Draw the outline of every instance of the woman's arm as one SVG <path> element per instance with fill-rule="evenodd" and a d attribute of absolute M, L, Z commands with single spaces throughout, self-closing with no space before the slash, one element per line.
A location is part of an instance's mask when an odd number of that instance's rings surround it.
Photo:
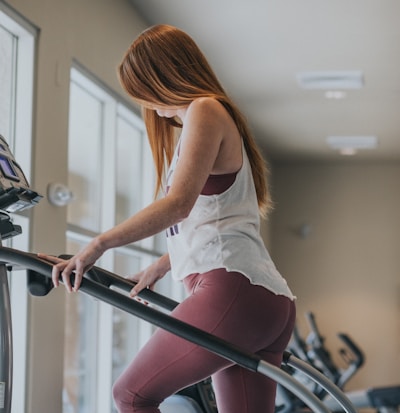
<path fill-rule="evenodd" d="M 173 182 L 166 196 L 156 201 L 123 222 L 93 239 L 83 250 L 68 261 L 56 264 L 53 268 L 53 282 L 57 287 L 60 273 L 68 291 L 76 291 L 79 287 L 83 275 L 107 249 L 118 247 L 152 236 L 179 222 L 188 216 L 208 177 L 212 171 L 214 164 L 218 156 L 226 125 L 226 111 L 220 103 L 209 98 L 195 100 L 188 108 L 185 115 L 182 133 L 179 160 L 175 169 Z M 73 289 L 70 282 L 71 272 L 75 272 L 75 284 Z"/>

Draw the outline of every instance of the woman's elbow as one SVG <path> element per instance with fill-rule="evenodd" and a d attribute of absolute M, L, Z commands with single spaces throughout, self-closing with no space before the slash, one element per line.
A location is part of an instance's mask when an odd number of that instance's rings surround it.
<path fill-rule="evenodd" d="M 187 199 L 179 198 L 175 198 L 171 204 L 171 210 L 176 220 L 176 222 L 180 222 L 185 219 L 189 216 L 194 204 L 195 203 Z"/>
<path fill-rule="evenodd" d="M 189 216 L 193 206 L 192 204 L 183 204 L 176 208 L 177 213 L 177 217 L 178 221 L 179 222 L 185 219 Z"/>

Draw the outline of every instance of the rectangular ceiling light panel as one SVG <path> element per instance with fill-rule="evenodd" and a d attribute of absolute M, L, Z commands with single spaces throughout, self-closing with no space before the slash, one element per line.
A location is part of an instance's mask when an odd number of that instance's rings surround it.
<path fill-rule="evenodd" d="M 358 89 L 362 88 L 364 83 L 362 71 L 309 71 L 305 72 L 297 73 L 297 79 L 299 86 L 305 89 L 322 89 L 331 90 L 354 89 Z"/>
<path fill-rule="evenodd" d="M 357 149 L 355 150 L 362 149 L 373 149 L 377 148 L 378 144 L 378 140 L 376 136 L 327 136 L 327 142 L 330 147 L 338 150 L 350 148 Z"/>

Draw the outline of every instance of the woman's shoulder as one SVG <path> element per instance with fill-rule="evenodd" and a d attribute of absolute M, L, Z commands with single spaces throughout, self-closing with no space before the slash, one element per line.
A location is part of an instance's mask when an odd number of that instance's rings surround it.
<path fill-rule="evenodd" d="M 188 109 L 197 113 L 207 113 L 212 112 L 216 114 L 221 113 L 221 115 L 224 114 L 225 110 L 222 104 L 216 99 L 212 97 L 199 97 L 192 101 L 189 106 Z"/>
<path fill-rule="evenodd" d="M 205 120 L 209 126 L 213 128 L 217 128 L 224 132 L 227 127 L 232 121 L 232 120 L 224 106 L 216 99 L 212 97 L 199 97 L 192 101 L 188 107 L 187 112 L 187 118 L 192 120 L 190 121 L 196 120 L 203 124 Z"/>

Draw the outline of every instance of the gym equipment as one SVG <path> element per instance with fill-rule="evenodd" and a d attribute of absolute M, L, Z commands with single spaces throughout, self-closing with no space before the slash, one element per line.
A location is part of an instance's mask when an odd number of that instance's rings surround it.
<path fill-rule="evenodd" d="M 308 353 L 307 351 L 309 361 L 312 362 L 317 363 L 322 372 L 333 381 L 341 388 L 347 383 L 365 362 L 365 358 L 362 352 L 347 334 L 341 333 L 337 335 L 344 345 L 345 346 L 338 351 L 347 368 L 339 368 L 334 362 L 329 351 L 326 348 L 324 344 L 325 339 L 320 333 L 316 323 L 315 315 L 311 312 L 307 312 L 305 315 L 311 330 L 309 335 L 306 340 L 306 344 L 309 348 Z"/>
<path fill-rule="evenodd" d="M 22 211 L 35 205 L 39 202 L 42 196 L 30 189 L 26 178 L 21 168 L 11 152 L 8 144 L 4 137 L 0 134 L 0 232 L 1 236 L 0 241 L 0 247 L 3 240 L 17 235 L 21 233 L 21 227 L 12 223 L 10 218 L 8 212 Z M 8 281 L 6 268 L 3 264 L 0 268 L 0 324 L 3 328 L 0 331 L 0 355 L 9 354 L 12 352 L 12 334 L 11 325 L 8 321 L 11 309 L 9 295 Z M 11 398 L 10 398 L 12 382 L 12 357 L 3 357 L 0 367 L 0 412 L 8 412 L 11 408 Z"/>
<path fill-rule="evenodd" d="M 128 291 L 136 284 L 117 275 L 98 267 L 94 267 L 85 274 L 79 291 L 81 291 L 151 323 L 213 352 L 252 371 L 257 372 L 273 379 L 285 387 L 293 393 L 312 409 L 318 412 L 326 413 L 330 411 L 323 403 L 304 386 L 284 371 L 264 361 L 257 356 L 243 351 L 229 343 L 179 320 L 175 319 L 163 312 L 131 299 L 127 295 L 117 291 L 118 288 Z M 40 291 L 41 296 L 49 293 L 51 289 L 43 288 L 37 288 L 36 284 L 51 276 L 52 265 L 45 261 L 38 258 L 37 255 L 6 247 L 0 247 L 0 264 L 11 268 L 15 265 L 20 268 L 28 268 L 35 277 L 31 277 L 29 287 L 31 291 Z M 320 385 L 349 413 L 355 413 L 354 409 L 340 390 L 315 369 L 298 359 L 286 351 L 284 363 L 293 368 L 302 372 Z M 159 305 L 166 309 L 170 309 L 177 304 L 171 300 L 150 290 L 144 290 L 140 297 L 144 300 L 154 304 Z"/>
<path fill-rule="evenodd" d="M 290 350 L 322 372 L 327 377 L 335 383 L 339 388 L 343 389 L 345 385 L 354 375 L 364 363 L 365 359 L 363 353 L 357 345 L 347 334 L 339 333 L 338 337 L 344 345 L 344 348 L 340 348 L 339 352 L 346 366 L 345 368 L 339 368 L 335 363 L 330 353 L 324 344 L 326 340 L 321 334 L 317 325 L 315 316 L 311 311 L 305 314 L 310 329 L 310 333 L 306 339 L 302 339 L 297 329 L 290 344 Z M 400 406 L 400 386 L 389 386 L 385 387 L 376 387 L 345 393 L 357 409 L 374 409 L 378 412 L 383 413 L 398 413 Z M 313 392 L 318 395 L 331 410 L 335 411 L 340 410 L 337 404 L 319 388 L 314 388 Z"/>
<path fill-rule="evenodd" d="M 0 134 L 0 210 L 10 213 L 23 210 L 34 206 L 39 202 L 42 196 L 30 189 L 28 182 L 21 168 L 11 152 L 7 142 L 4 137 Z M 18 233 L 10 233 L 10 231 L 5 231 L 3 235 L 3 230 L 8 227 L 11 231 L 11 225 L 5 223 L 3 228 L 3 220 L 2 218 L 2 229 L 3 239 L 19 234 L 21 230 L 17 228 Z M 3 219 L 7 222 L 7 218 Z"/>
<path fill-rule="evenodd" d="M 85 274 L 79 291 L 81 291 L 151 323 L 198 345 L 250 370 L 264 375 L 276 381 L 295 395 L 314 411 L 322 413 L 328 413 L 329 409 L 301 383 L 283 370 L 271 365 L 255 355 L 245 352 L 229 343 L 199 329 L 175 319 L 164 312 L 143 304 L 128 297 L 125 292 L 130 291 L 134 283 L 99 267 L 94 267 Z M 46 296 L 52 289 L 51 278 L 52 265 L 33 254 L 6 247 L 0 245 L 0 406 L 0 413 L 11 413 L 12 379 L 12 341 L 11 310 L 8 285 L 7 270 L 24 268 L 28 270 L 28 289 L 32 295 Z M 20 168 L 11 154 L 5 140 L 1 136 L 0 159 L 0 209 L 10 212 L 18 211 L 35 205 L 42 196 L 31 190 Z M 345 395 L 331 382 L 315 369 L 286 351 L 284 359 L 285 365 L 301 372 L 324 388 L 347 413 L 355 413 L 355 410 Z M 208 413 L 205 407 L 201 408 L 197 402 L 189 395 L 173 395 L 163 406 L 163 413 L 171 411 L 178 413 Z M 139 295 L 142 299 L 169 311 L 178 304 L 168 298 L 149 290 L 145 290 Z M 2 238 L 20 234 L 22 229 L 13 224 L 6 213 L 1 212 L 2 219 L 0 227 Z M 204 382 L 199 393 L 204 395 Z M 173 408 L 173 401 L 177 401 Z"/>

